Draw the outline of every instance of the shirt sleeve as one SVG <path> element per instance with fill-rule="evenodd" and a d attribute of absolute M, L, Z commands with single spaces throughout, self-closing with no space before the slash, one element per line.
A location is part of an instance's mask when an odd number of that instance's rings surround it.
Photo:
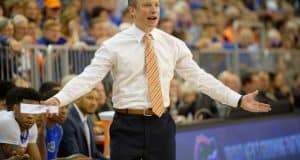
<path fill-rule="evenodd" d="M 13 120 L 14 119 L 10 119 L 5 116 L 7 115 L 0 115 L 2 116 L 0 120 L 0 143 L 10 144 L 19 145 L 20 143 L 19 138 L 20 140 L 20 130 L 18 130 L 18 125 L 17 127 Z"/>
<path fill-rule="evenodd" d="M 94 88 L 96 84 L 102 80 L 111 69 L 113 64 L 113 53 L 109 51 L 105 45 L 102 45 L 96 52 L 94 57 L 91 62 L 91 64 L 86 67 L 82 73 L 70 81 L 59 93 L 54 96 L 55 97 L 60 101 L 60 106 L 64 106 L 71 103 L 72 102 L 83 95 L 87 93 Z"/>
<path fill-rule="evenodd" d="M 211 75 L 207 73 L 197 65 L 197 63 L 193 60 L 191 51 L 188 48 L 182 41 L 178 41 L 177 46 L 177 59 L 175 68 L 177 73 L 183 78 L 193 84 L 200 88 L 201 92 L 222 103 L 233 107 L 237 107 L 238 102 L 241 96 L 240 94 L 234 91 L 227 87 L 222 83 Z"/>
<path fill-rule="evenodd" d="M 38 130 L 36 124 L 34 124 L 30 129 L 29 134 L 29 138 L 28 143 L 36 143 L 37 141 L 38 134 Z"/>

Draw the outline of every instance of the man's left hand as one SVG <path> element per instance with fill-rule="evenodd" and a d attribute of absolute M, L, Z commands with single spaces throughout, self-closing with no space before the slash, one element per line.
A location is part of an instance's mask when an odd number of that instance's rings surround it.
<path fill-rule="evenodd" d="M 271 111 L 271 108 L 269 104 L 261 103 L 255 100 L 255 98 L 258 94 L 258 91 L 257 91 L 250 93 L 244 96 L 243 97 L 241 101 L 241 106 L 240 104 L 241 108 L 242 108 L 247 111 L 254 112 L 267 112 Z"/>

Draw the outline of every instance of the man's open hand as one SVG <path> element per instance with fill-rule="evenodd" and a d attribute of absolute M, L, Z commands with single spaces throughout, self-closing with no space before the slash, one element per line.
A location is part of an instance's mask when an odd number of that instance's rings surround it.
<path fill-rule="evenodd" d="M 247 111 L 254 112 L 267 112 L 271 111 L 271 108 L 269 104 L 261 103 L 255 100 L 255 98 L 258 94 L 258 91 L 254 91 L 256 92 L 253 92 L 243 96 L 241 103 L 241 108 L 242 108 Z"/>

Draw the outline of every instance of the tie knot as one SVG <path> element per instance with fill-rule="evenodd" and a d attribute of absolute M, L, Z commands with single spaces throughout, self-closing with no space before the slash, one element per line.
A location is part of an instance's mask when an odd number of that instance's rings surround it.
<path fill-rule="evenodd" d="M 151 34 L 149 33 L 150 34 L 145 34 L 143 38 L 143 43 L 146 44 L 150 43 L 153 38 Z"/>

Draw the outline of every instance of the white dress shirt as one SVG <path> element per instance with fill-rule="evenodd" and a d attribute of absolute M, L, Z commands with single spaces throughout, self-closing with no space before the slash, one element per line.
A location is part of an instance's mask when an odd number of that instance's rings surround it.
<path fill-rule="evenodd" d="M 148 92 L 147 81 L 145 75 L 145 58 L 144 53 L 145 47 L 142 41 L 142 39 L 145 33 L 134 25 L 129 28 L 117 34 L 103 43 L 100 48 L 96 51 L 95 56 L 90 65 L 86 67 L 84 71 L 80 75 L 73 79 L 55 96 L 60 101 L 60 105 L 63 106 L 70 103 L 76 99 L 90 91 L 96 84 L 102 80 L 109 71 L 111 71 L 114 83 L 113 84 L 113 95 L 112 100 L 115 108 L 121 109 L 128 108 L 144 109 L 145 107 L 150 108 L 147 96 Z M 174 75 L 174 70 L 182 77 L 186 80 L 199 87 L 202 92 L 222 103 L 235 107 L 236 106 L 241 95 L 233 91 L 214 78 L 213 76 L 200 69 L 196 62 L 192 58 L 192 54 L 183 41 L 156 28 L 150 32 L 153 37 L 152 43 L 154 47 L 157 58 L 161 85 L 164 102 L 164 106 L 168 107 L 170 103 L 169 96 L 170 82 Z"/>

